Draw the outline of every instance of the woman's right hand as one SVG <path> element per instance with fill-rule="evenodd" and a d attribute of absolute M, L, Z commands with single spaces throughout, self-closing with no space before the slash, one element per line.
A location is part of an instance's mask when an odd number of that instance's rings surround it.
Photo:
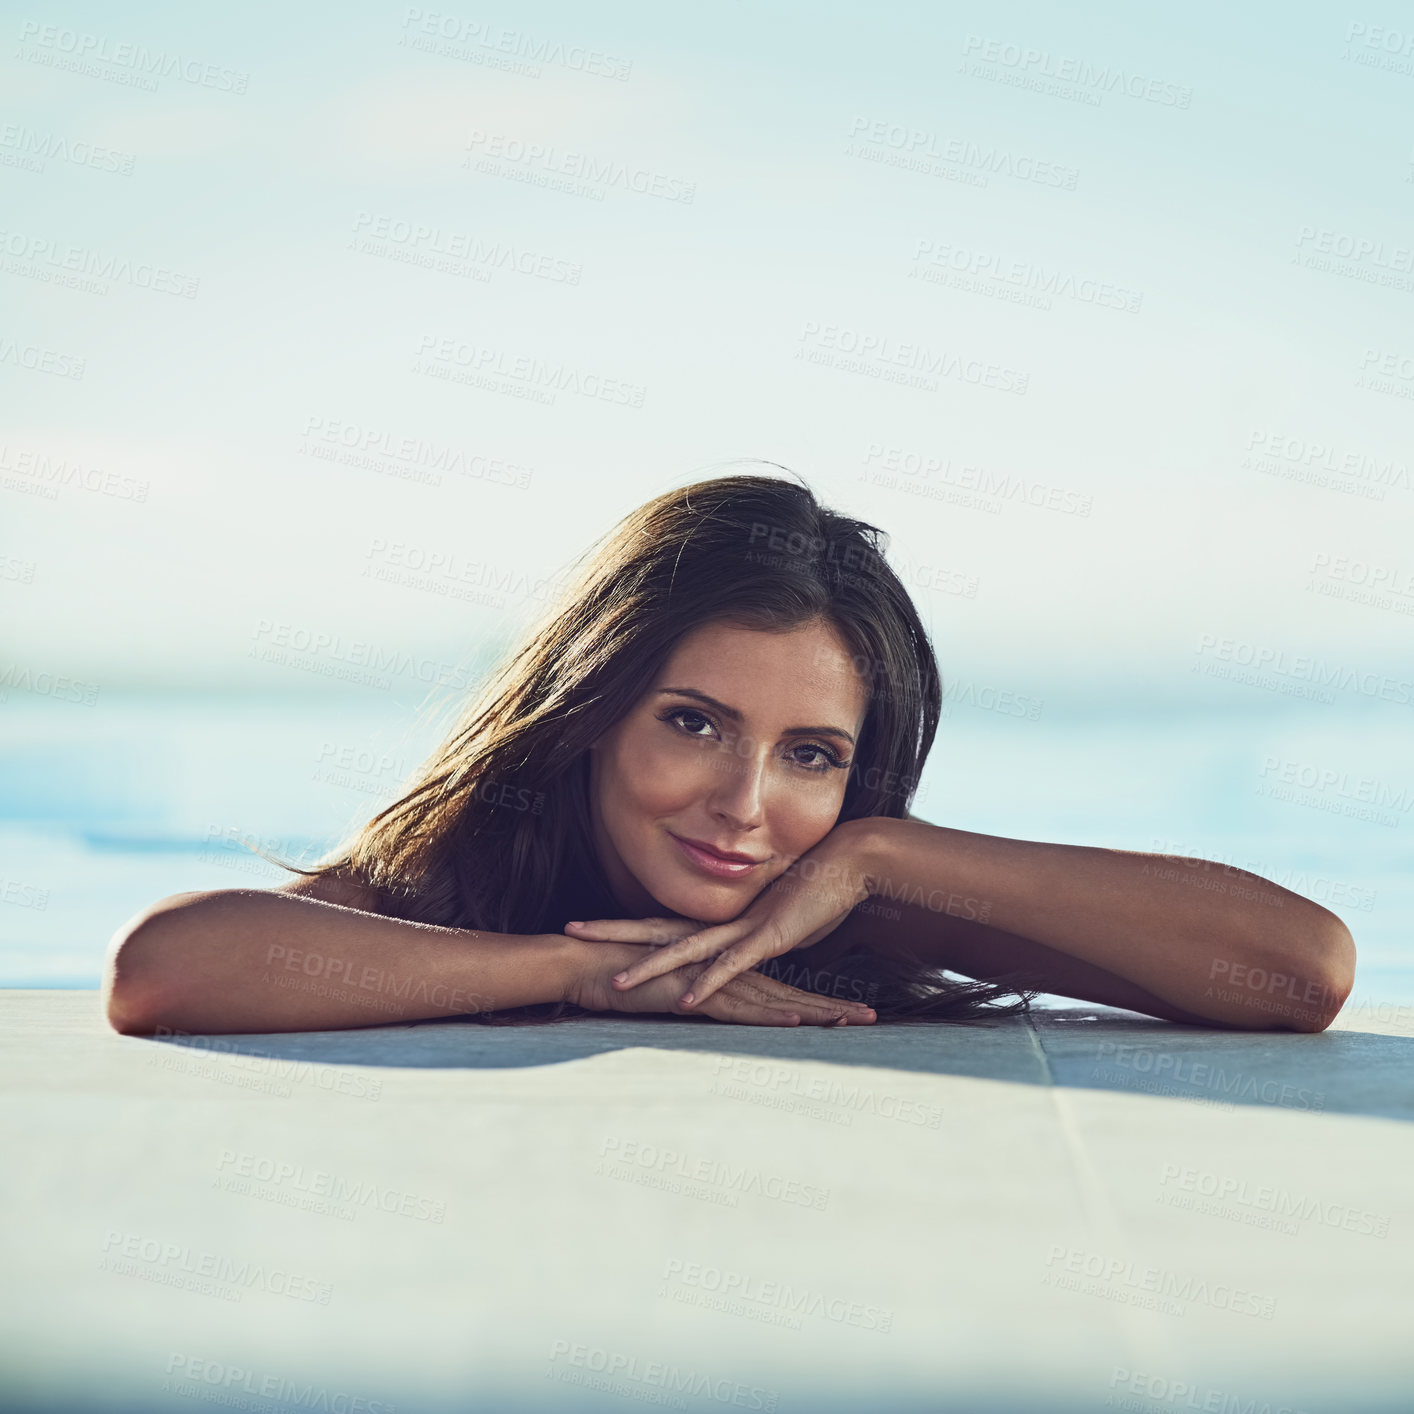
<path fill-rule="evenodd" d="M 876 1020 L 873 1010 L 855 1003 L 805 992 L 753 970 L 742 973 L 700 1005 L 683 1009 L 679 1000 L 696 976 L 710 966 L 710 960 L 687 964 L 625 992 L 611 987 L 612 977 L 655 949 L 647 945 L 594 942 L 585 946 L 583 963 L 566 993 L 565 1000 L 591 1011 L 707 1015 L 716 1020 L 740 1024 L 788 1026 L 799 1024 L 830 1025 L 865 1025 Z"/>

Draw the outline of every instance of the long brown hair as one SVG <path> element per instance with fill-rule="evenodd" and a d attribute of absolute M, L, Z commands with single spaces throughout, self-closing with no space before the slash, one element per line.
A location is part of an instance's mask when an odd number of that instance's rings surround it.
<path fill-rule="evenodd" d="M 772 475 L 729 475 L 664 492 L 633 511 L 584 555 L 524 641 L 504 656 L 400 795 L 316 867 L 292 871 L 350 879 L 373 891 L 381 914 L 444 926 L 516 934 L 559 932 L 568 919 L 622 916 L 593 853 L 587 749 L 641 699 L 684 634 L 715 620 L 775 632 L 823 619 L 839 632 L 870 689 L 870 701 L 838 819 L 905 816 L 938 725 L 943 694 L 935 654 L 907 591 L 884 557 L 887 536 L 867 523 L 824 507 L 805 484 Z M 830 968 L 852 978 L 881 1019 L 962 1020 L 1025 1011 L 1036 989 L 993 982 L 963 982 L 858 946 Z M 570 1010 L 560 1003 L 550 1010 L 522 1008 L 515 1019 L 558 1019 Z M 774 958 L 760 970 L 789 978 L 789 962 Z"/>

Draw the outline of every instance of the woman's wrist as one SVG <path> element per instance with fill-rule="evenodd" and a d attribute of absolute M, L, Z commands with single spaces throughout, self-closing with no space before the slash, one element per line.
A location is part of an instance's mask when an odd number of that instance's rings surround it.
<path fill-rule="evenodd" d="M 497 1011 L 562 1001 L 583 966 L 574 940 L 559 934 L 505 934 L 463 929 L 459 945 L 447 950 L 438 978 L 457 997 L 473 1004 L 459 1008 L 463 1011 Z"/>
<path fill-rule="evenodd" d="M 559 952 L 556 964 L 561 1000 L 592 1010 L 605 1010 L 607 999 L 614 994 L 610 982 L 613 976 L 642 957 L 646 950 L 642 945 L 582 940 L 566 936 L 548 935 L 564 945 Z"/>
<path fill-rule="evenodd" d="M 893 838 L 890 830 L 901 822 L 889 817 L 868 816 L 844 822 L 835 827 L 834 833 L 842 835 L 846 845 L 846 853 L 851 871 L 860 876 L 871 893 L 878 892 L 881 882 L 888 879 L 890 862 L 893 857 Z"/>

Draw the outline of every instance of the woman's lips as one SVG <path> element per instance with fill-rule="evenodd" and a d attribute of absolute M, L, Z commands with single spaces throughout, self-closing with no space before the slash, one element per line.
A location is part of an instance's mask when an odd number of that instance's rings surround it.
<path fill-rule="evenodd" d="M 766 861 L 736 862 L 727 860 L 693 845 L 670 832 L 668 832 L 688 860 L 706 873 L 714 877 L 740 877 L 757 869 Z"/>

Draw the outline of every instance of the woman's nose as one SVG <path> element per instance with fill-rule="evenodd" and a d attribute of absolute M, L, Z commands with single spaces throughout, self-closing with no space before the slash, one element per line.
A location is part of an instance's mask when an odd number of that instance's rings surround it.
<path fill-rule="evenodd" d="M 759 824 L 762 815 L 766 761 L 755 755 L 734 755 L 723 764 L 708 803 L 715 812 L 727 819 L 738 828 L 748 828 Z"/>

